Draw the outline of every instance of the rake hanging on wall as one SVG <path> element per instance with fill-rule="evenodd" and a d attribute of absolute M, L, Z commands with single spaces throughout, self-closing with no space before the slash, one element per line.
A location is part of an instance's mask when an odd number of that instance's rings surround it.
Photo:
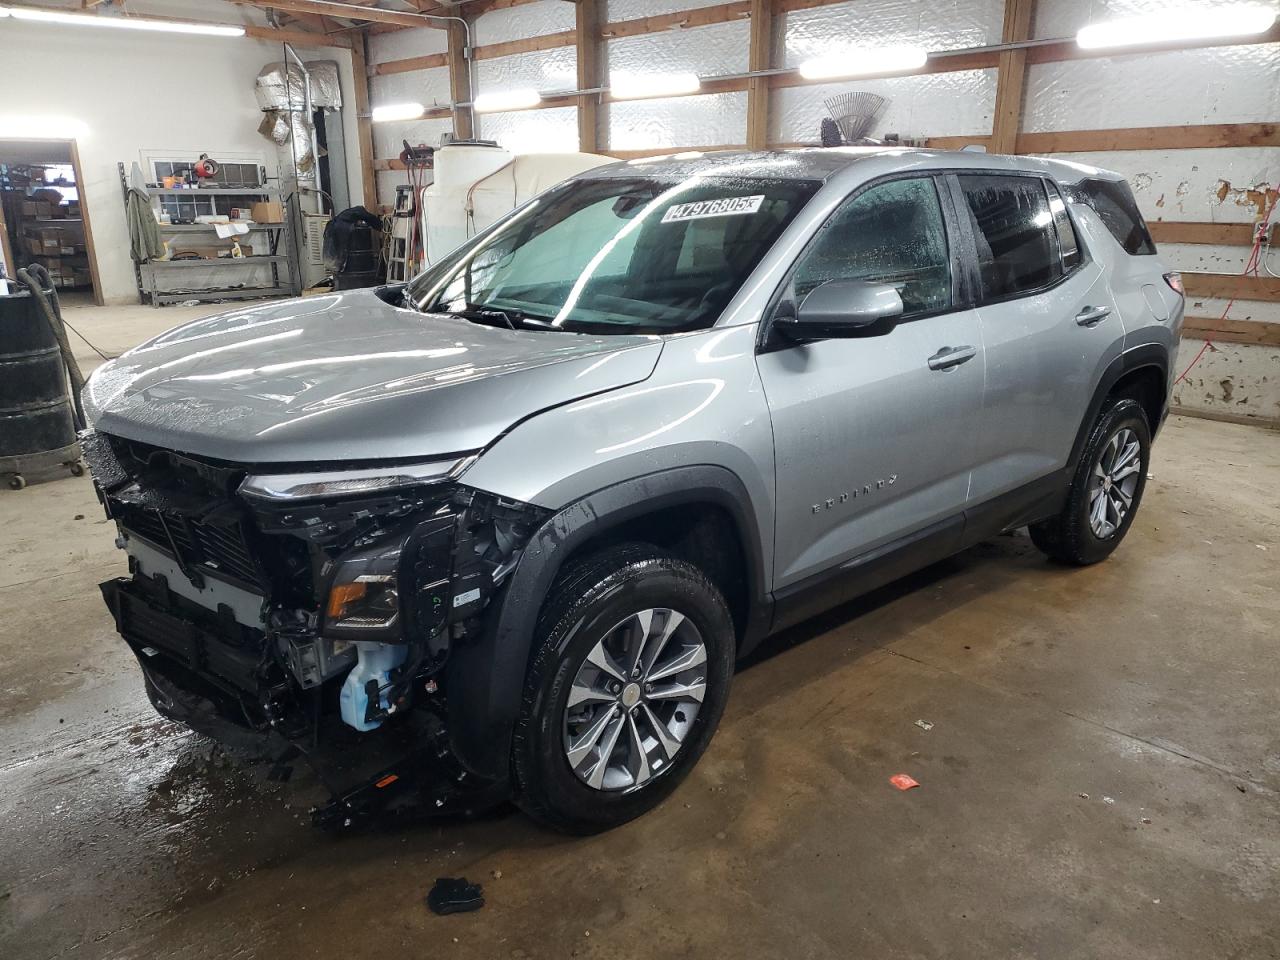
<path fill-rule="evenodd" d="M 826 98 L 823 102 L 844 143 L 853 144 L 869 140 L 868 134 L 887 102 L 886 98 L 869 92 L 850 92 Z M 827 143 L 834 131 L 829 130 L 829 123 L 823 122 L 823 145 L 839 145 Z"/>

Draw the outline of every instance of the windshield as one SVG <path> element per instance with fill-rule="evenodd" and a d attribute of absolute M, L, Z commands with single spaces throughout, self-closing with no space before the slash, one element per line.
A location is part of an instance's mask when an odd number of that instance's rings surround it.
<path fill-rule="evenodd" d="M 408 298 L 419 310 L 460 314 L 481 322 L 597 333 L 664 333 L 710 327 L 783 229 L 818 188 L 818 182 L 716 177 L 677 179 L 638 177 L 578 181 L 562 184 L 534 199 L 417 277 L 409 287 Z"/>

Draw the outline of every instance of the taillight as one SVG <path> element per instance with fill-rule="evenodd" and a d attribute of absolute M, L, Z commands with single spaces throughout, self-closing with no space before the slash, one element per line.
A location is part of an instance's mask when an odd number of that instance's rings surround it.
<path fill-rule="evenodd" d="M 1182 278 L 1180 273 L 1176 272 L 1164 273 L 1164 279 L 1170 288 L 1171 288 L 1181 296 L 1185 296 Z"/>

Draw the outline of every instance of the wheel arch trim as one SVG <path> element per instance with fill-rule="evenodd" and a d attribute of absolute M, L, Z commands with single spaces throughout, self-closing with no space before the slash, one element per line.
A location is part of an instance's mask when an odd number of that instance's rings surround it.
<path fill-rule="evenodd" d="M 459 761 L 474 774 L 495 780 L 507 778 L 512 730 L 520 708 L 538 617 L 544 600 L 566 560 L 591 539 L 622 524 L 668 508 L 703 502 L 725 509 L 734 524 L 743 550 L 749 580 L 747 615 L 739 650 L 745 650 L 767 633 L 772 611 L 768 593 L 762 538 L 746 486 L 736 474 L 721 465 L 703 464 L 670 468 L 607 486 L 562 507 L 532 534 L 518 562 L 487 613 L 481 635 L 453 648 L 447 669 L 450 742 Z"/>
<path fill-rule="evenodd" d="M 1158 344 L 1150 343 L 1134 347 L 1121 353 L 1104 370 L 1095 389 L 1086 415 L 1081 422 L 1064 475 L 1069 478 L 1073 476 L 1093 425 L 1096 421 L 1105 400 L 1120 380 L 1127 375 L 1144 368 L 1152 368 L 1158 371 L 1166 387 L 1162 401 L 1164 412 L 1168 409 L 1167 389 L 1169 377 L 1169 360 L 1168 349 Z M 1149 424 L 1153 439 L 1160 424 Z"/>

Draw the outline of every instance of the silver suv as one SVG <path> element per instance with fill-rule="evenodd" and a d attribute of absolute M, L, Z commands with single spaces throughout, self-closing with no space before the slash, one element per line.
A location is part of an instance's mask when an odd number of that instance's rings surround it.
<path fill-rule="evenodd" d="M 87 389 L 88 453 L 103 501 L 129 557 L 130 576 L 103 583 L 104 597 L 161 713 L 218 736 L 245 729 L 276 734 L 351 780 L 316 817 L 347 824 L 412 784 L 444 806 L 508 795 L 539 821 L 573 832 L 599 831 L 639 815 L 670 794 L 708 745 L 725 704 L 735 663 L 770 633 L 991 536 L 1022 525 L 1051 558 L 1080 565 L 1103 560 L 1124 537 L 1142 498 L 1152 437 L 1165 417 L 1183 307 L 1179 276 L 1165 271 L 1123 178 L 1095 168 L 1036 158 L 865 148 L 689 155 L 611 165 L 585 173 L 521 206 L 408 284 L 248 308 L 175 328 L 98 370 Z"/>

